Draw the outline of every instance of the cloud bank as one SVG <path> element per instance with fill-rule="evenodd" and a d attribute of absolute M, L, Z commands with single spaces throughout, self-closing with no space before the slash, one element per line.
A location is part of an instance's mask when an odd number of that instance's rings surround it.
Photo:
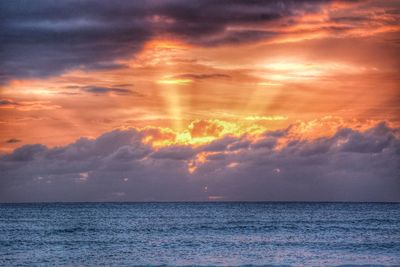
<path fill-rule="evenodd" d="M 148 130 L 129 129 L 125 130 L 115 130 L 104 134 L 95 139 L 82 138 L 69 145 L 51 148 L 40 144 L 26 145 L 0 157 L 0 202 L 61 201 L 205 201 L 209 200 L 238 201 L 400 201 L 400 129 L 392 128 L 382 122 L 364 131 L 360 131 L 349 128 L 338 129 L 332 136 L 313 139 L 302 139 L 290 134 L 292 127 L 276 131 L 266 131 L 256 138 L 248 135 L 237 136 L 224 136 L 208 144 L 196 146 L 178 144 L 157 148 L 143 142 Z"/>
<path fill-rule="evenodd" d="M 178 39 L 190 44 L 202 46 L 211 46 L 252 42 L 262 40 L 270 40 L 281 37 L 285 39 L 313 38 L 318 35 L 324 35 L 331 33 L 334 37 L 349 34 L 363 35 L 367 26 L 369 34 L 396 30 L 398 18 L 398 3 L 394 1 L 365 1 L 344 1 L 312 0 L 292 1 L 288 0 L 272 1 L 212 1 L 208 0 L 188 1 L 181 0 L 163 1 L 140 0 L 128 2 L 119 0 L 115 1 L 53 1 L 43 0 L 35 1 L 18 0 L 0 2 L 0 63 L 0 81 L 5 82 L 11 79 L 21 78 L 44 77 L 72 69 L 98 70 L 123 68 L 116 60 L 133 56 L 142 49 L 144 43 L 153 38 L 163 38 Z"/>

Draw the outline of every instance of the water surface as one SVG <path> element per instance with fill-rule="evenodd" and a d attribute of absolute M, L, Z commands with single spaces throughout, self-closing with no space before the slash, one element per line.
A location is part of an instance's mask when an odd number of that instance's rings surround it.
<path fill-rule="evenodd" d="M 353 264 L 400 265 L 400 204 L 378 203 L 217 203 L 57 203 L 53 204 L 0 204 L 0 266 L 19 265 L 44 265 L 93 266 L 104 265 L 121 266 L 144 265 L 279 265 L 332 265 Z"/>

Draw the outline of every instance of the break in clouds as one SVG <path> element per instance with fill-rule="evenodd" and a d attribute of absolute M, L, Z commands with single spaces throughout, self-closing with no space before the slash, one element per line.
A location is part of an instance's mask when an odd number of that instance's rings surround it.
<path fill-rule="evenodd" d="M 26 145 L 0 157 L 0 202 L 58 201 L 195 201 L 214 200 L 233 201 L 237 200 L 260 201 L 400 201 L 400 148 L 399 129 L 391 128 L 383 122 L 365 131 L 359 131 L 348 128 L 339 129 L 332 137 L 309 140 L 302 140 L 289 135 L 289 128 L 277 131 L 268 131 L 256 140 L 245 135 L 240 137 L 226 136 L 206 145 L 197 147 L 180 145 L 173 145 L 156 149 L 141 141 L 147 132 L 134 129 L 110 131 L 93 140 L 82 137 L 70 145 L 52 148 L 40 144 Z"/>

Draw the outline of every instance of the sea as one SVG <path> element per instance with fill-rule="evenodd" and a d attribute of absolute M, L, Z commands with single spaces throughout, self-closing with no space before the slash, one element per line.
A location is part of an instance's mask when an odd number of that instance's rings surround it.
<path fill-rule="evenodd" d="M 0 204 L 0 266 L 158 266 L 296 266 L 339 266 L 344 265 L 359 266 L 400 266 L 400 203 L 330 203 L 226 202 L 206 203 L 76 203 Z"/>

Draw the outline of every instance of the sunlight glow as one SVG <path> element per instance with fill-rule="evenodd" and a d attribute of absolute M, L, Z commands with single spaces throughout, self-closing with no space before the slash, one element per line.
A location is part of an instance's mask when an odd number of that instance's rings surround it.
<path fill-rule="evenodd" d="M 158 84 L 175 85 L 184 85 L 194 82 L 190 79 L 172 79 L 164 78 L 157 81 Z"/>

